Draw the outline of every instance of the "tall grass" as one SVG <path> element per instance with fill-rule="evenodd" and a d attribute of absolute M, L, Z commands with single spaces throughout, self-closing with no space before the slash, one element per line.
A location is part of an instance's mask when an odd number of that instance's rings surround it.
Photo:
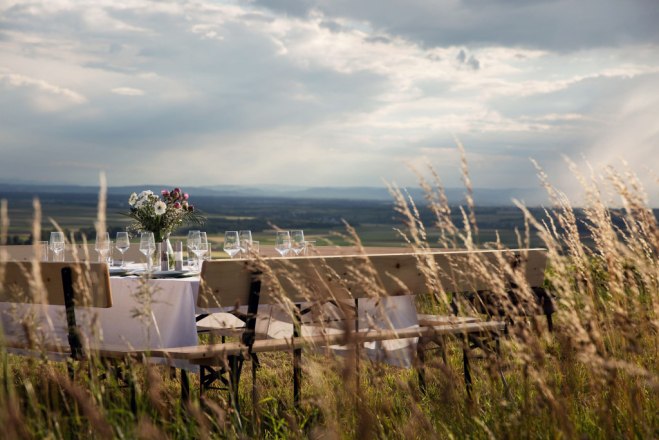
<path fill-rule="evenodd" d="M 188 404 L 180 400 L 179 383 L 165 367 L 133 362 L 123 366 L 126 375 L 137 383 L 137 413 L 130 412 L 130 394 L 111 373 L 111 367 L 96 359 L 72 363 L 77 373 L 71 381 L 64 365 L 41 358 L 23 357 L 1 351 L 0 421 L 6 438 L 80 438 L 203 438 L 255 436 L 270 438 L 306 437 L 319 438 L 558 438 L 658 438 L 659 430 L 659 229 L 641 184 L 632 173 L 606 169 L 603 177 L 582 174 L 576 164 L 569 165 L 585 191 L 586 226 L 593 245 L 586 245 L 571 203 L 538 166 L 539 177 L 552 201 L 543 218 L 536 218 L 520 203 L 528 228 L 518 232 L 519 248 L 528 247 L 531 235 L 539 235 L 550 257 L 545 284 L 557 303 L 555 332 L 549 333 L 543 320 L 530 314 L 524 305 L 536 301 L 522 270 L 501 259 L 494 265 L 473 255 L 466 270 L 490 279 L 490 293 L 512 322 L 499 356 L 472 362 L 475 382 L 471 399 L 466 396 L 461 369 L 462 344 L 458 341 L 426 354 L 427 390 L 421 393 L 414 369 L 400 369 L 360 358 L 357 349 L 342 358 L 325 351 L 305 354 L 303 401 L 300 409 L 293 408 L 290 355 L 282 352 L 263 356 L 257 378 L 258 403 L 252 402 L 251 378 L 245 373 L 240 389 L 241 413 L 236 413 L 225 392 L 211 391 Z M 418 266 L 426 278 L 428 295 L 417 298 L 418 309 L 430 313 L 449 314 L 450 295 L 431 260 L 424 258 L 422 251 L 437 247 L 451 249 L 504 248 L 500 242 L 480 244 L 469 176 L 463 151 L 463 175 L 468 197 L 466 208 L 449 206 L 439 175 L 431 168 L 417 175 L 435 219 L 433 225 L 423 225 L 415 202 L 393 184 L 389 187 L 402 222 L 399 234 L 418 251 Z M 368 285 L 376 298 L 382 290 L 366 256 L 347 274 L 329 274 L 349 283 Z M 6 202 L 0 203 L 0 245 L 5 243 L 8 223 Z M 468 302 L 459 302 L 461 315 L 483 316 Z M 277 302 L 291 317 L 297 312 L 283 294 Z M 303 292 L 306 288 L 292 273 L 268 275 L 284 277 Z M 506 280 L 513 280 L 520 303 L 511 303 Z M 439 230 L 439 242 L 428 242 L 428 228 Z M 455 209 L 462 211 L 462 224 L 453 223 L 451 213 Z M 610 209 L 609 194 L 616 194 L 620 209 Z M 359 239 L 349 226 L 346 235 L 359 247 Z M 104 230 L 104 211 L 99 209 L 98 230 Z M 615 227 L 614 216 L 622 217 L 624 228 Z M 40 224 L 39 207 L 35 202 L 35 225 Z M 499 374 L 500 368 L 509 386 L 504 386 Z M 304 293 L 314 300 L 314 292 Z"/>

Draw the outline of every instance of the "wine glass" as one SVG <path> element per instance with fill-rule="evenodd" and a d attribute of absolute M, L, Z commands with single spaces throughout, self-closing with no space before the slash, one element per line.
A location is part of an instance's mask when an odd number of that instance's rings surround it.
<path fill-rule="evenodd" d="M 195 250 L 198 246 L 201 241 L 201 232 L 198 230 L 192 230 L 188 232 L 187 241 L 187 248 L 190 255 L 195 256 Z M 193 270 L 197 270 L 196 262 L 196 258 L 193 258 Z"/>
<path fill-rule="evenodd" d="M 142 232 L 140 239 L 140 250 L 145 256 L 147 260 L 147 270 L 150 271 L 152 263 L 152 256 L 156 248 L 154 236 L 153 232 Z"/>
<path fill-rule="evenodd" d="M 275 248 L 279 254 L 283 257 L 289 254 L 291 250 L 291 239 L 289 231 L 278 231 L 276 234 Z"/>
<path fill-rule="evenodd" d="M 99 262 L 107 262 L 110 249 L 111 248 L 110 243 L 109 232 L 104 232 L 106 233 L 97 234 L 95 244 L 95 249 L 99 255 Z"/>
<path fill-rule="evenodd" d="M 247 255 L 251 249 L 253 240 L 252 239 L 252 235 L 251 231 L 247 230 L 240 230 L 239 233 L 239 244 L 240 250 L 243 255 Z"/>
<path fill-rule="evenodd" d="M 226 231 L 225 236 L 223 250 L 232 258 L 241 251 L 240 245 L 239 232 L 237 231 Z"/>
<path fill-rule="evenodd" d="M 51 232 L 50 237 L 49 246 L 51 250 L 54 254 L 54 261 L 61 261 L 59 256 L 64 250 L 65 245 L 64 234 L 61 232 Z"/>
<path fill-rule="evenodd" d="M 130 241 L 129 236 L 127 232 L 117 232 L 116 239 L 116 248 L 121 254 L 121 268 L 125 268 L 124 254 L 130 247 Z"/>
<path fill-rule="evenodd" d="M 208 251 L 208 244 L 209 243 L 201 241 L 197 247 L 194 251 L 195 254 L 199 263 L 199 270 L 201 270 L 201 265 L 205 255 Z"/>
<path fill-rule="evenodd" d="M 305 249 L 306 243 L 304 239 L 304 235 L 303 230 L 293 230 L 289 233 L 291 233 L 291 246 L 292 250 L 296 256 L 300 255 Z"/>
<path fill-rule="evenodd" d="M 207 251 L 203 256 L 203 260 L 210 260 L 211 258 L 211 245 L 209 241 L 208 242 L 207 233 L 205 232 L 200 232 L 201 243 L 206 243 L 207 245 Z"/>

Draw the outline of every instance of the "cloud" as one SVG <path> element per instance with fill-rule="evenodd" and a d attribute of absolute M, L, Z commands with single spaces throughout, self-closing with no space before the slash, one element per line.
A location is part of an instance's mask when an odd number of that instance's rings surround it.
<path fill-rule="evenodd" d="M 455 160 L 448 157 L 456 134 L 467 147 L 477 184 L 494 187 L 536 184 L 529 156 L 560 171 L 562 152 L 610 157 L 626 152 L 622 142 L 611 141 L 628 136 L 635 144 L 652 145 L 656 136 L 651 116 L 657 112 L 656 77 L 659 73 L 657 32 L 646 23 L 655 15 L 651 4 L 635 0 L 622 12 L 610 1 L 590 11 L 604 31 L 584 21 L 581 36 L 570 26 L 586 16 L 585 6 L 561 1 L 509 2 L 392 2 L 330 2 L 294 1 L 267 3 L 198 1 L 190 2 L 34 0 L 31 4 L 0 5 L 0 55 L 8 69 L 0 70 L 0 147 L 3 153 L 0 173 L 10 178 L 30 164 L 34 174 L 77 183 L 95 183 L 98 175 L 81 163 L 106 168 L 111 182 L 130 183 L 159 180 L 164 169 L 171 180 L 182 185 L 215 184 L 284 183 L 310 185 L 380 185 L 383 177 L 408 185 L 415 181 L 403 164 L 426 156 L 436 164 L 448 185 L 460 185 Z M 62 166 L 51 167 L 34 160 L 57 150 Z"/>
<path fill-rule="evenodd" d="M 500 0 L 469 0 L 465 1 L 445 0 L 367 0 L 356 2 L 349 0 L 336 0 L 331 2 L 307 0 L 257 0 L 260 5 L 282 13 L 302 17 L 318 12 L 327 16 L 368 22 L 375 29 L 386 34 L 401 36 L 429 47 L 453 46 L 465 45 L 477 47 L 492 46 L 520 47 L 559 51 L 571 51 L 621 45 L 655 43 L 659 38 L 659 3 L 654 0 L 632 0 L 624 2 L 613 0 L 542 0 L 522 1 Z"/>
<path fill-rule="evenodd" d="M 75 104 L 81 104 L 87 101 L 85 97 L 79 93 L 67 88 L 58 86 L 43 80 L 23 75 L 10 73 L 0 73 L 0 81 L 6 88 L 25 88 L 32 89 L 39 93 L 43 93 L 60 97 L 65 101 Z"/>
<path fill-rule="evenodd" d="M 116 87 L 118 88 L 113 88 L 111 91 L 116 94 L 120 95 L 129 96 L 141 96 L 145 94 L 144 91 L 136 88 L 126 87 Z"/>

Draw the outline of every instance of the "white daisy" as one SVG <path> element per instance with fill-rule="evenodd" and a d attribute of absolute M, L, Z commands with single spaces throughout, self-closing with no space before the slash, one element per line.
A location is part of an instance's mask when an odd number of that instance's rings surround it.
<path fill-rule="evenodd" d="M 130 206 L 134 206 L 137 201 L 138 196 L 137 195 L 134 191 L 130 196 L 128 202 Z"/>
<path fill-rule="evenodd" d="M 151 190 L 146 190 L 141 192 L 140 192 L 138 196 L 139 199 L 145 199 L 154 194 L 153 193 Z"/>
<path fill-rule="evenodd" d="M 167 208 L 166 204 L 162 201 L 157 201 L 154 206 L 154 208 L 155 214 L 159 216 L 164 214 L 165 213 Z"/>

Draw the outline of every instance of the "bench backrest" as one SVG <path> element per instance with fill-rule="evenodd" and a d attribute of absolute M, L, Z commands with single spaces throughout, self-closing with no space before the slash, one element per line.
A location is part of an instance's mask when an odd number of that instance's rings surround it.
<path fill-rule="evenodd" d="M 81 244 L 70 245 L 72 244 L 66 244 L 64 254 L 64 261 L 78 261 L 83 262 L 85 261 L 98 262 L 98 254 L 94 248 L 94 243 L 85 245 Z M 5 254 L 8 261 L 31 261 L 34 257 L 34 249 L 32 245 L 10 245 L 8 246 L 0 246 L 0 255 Z M 125 252 L 124 257 L 125 261 L 142 262 L 146 261 L 144 256 L 139 250 L 139 244 L 133 242 L 129 249 Z M 117 260 L 121 260 L 121 253 L 113 247 L 112 252 L 113 259 Z M 49 256 L 52 260 L 52 251 Z"/>
<path fill-rule="evenodd" d="M 292 301 L 357 299 L 365 297 L 409 295 L 429 293 L 427 279 L 421 267 L 426 267 L 438 276 L 444 290 L 448 292 L 475 292 L 493 289 L 493 283 L 497 277 L 506 277 L 501 273 L 495 274 L 503 261 L 515 261 L 525 268 L 525 278 L 532 287 L 539 287 L 543 284 L 546 261 L 546 251 L 542 249 L 509 250 L 457 251 L 371 255 L 279 258 L 265 259 L 257 262 L 249 260 L 224 260 L 204 262 L 201 275 L 202 281 L 197 304 L 201 308 L 209 308 L 248 305 L 249 293 L 259 271 L 261 303 L 267 303 L 283 294 Z M 473 271 L 474 266 L 482 266 L 483 272 Z M 374 286 L 373 279 L 378 280 Z"/>
<path fill-rule="evenodd" d="M 8 261 L 0 264 L 0 302 L 32 304 L 66 305 L 66 290 L 68 284 L 72 289 L 72 297 L 76 306 L 87 306 L 103 308 L 111 307 L 112 301 L 107 264 L 102 263 L 62 262 L 47 262 L 39 263 Z"/>

